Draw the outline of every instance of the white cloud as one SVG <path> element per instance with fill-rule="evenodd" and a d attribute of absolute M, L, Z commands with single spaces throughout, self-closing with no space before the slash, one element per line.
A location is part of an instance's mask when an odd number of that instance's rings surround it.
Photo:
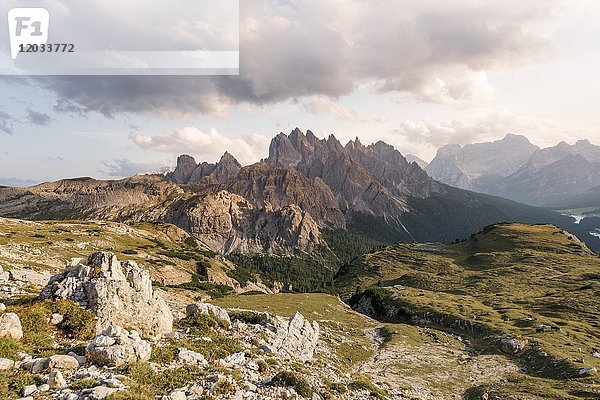
<path fill-rule="evenodd" d="M 143 149 L 169 153 L 173 155 L 184 154 L 189 154 L 197 157 L 197 161 L 204 161 L 213 162 L 221 157 L 226 150 L 233 154 L 243 165 L 257 162 L 267 154 L 270 139 L 265 136 L 254 133 L 238 138 L 227 137 L 220 134 L 214 129 L 204 132 L 194 127 L 184 127 L 160 134 L 155 135 L 139 132 L 132 132 L 129 137 L 136 145 Z"/>
<path fill-rule="evenodd" d="M 353 122 L 358 121 L 358 114 L 354 109 L 342 106 L 331 100 L 321 96 L 317 97 L 303 103 L 303 108 L 308 112 L 314 114 L 330 114 L 340 121 Z"/>
<path fill-rule="evenodd" d="M 119 113 L 150 113 L 170 118 L 200 114 L 224 115 L 231 104 L 246 103 L 257 105 L 270 104 L 317 96 L 333 99 L 353 93 L 360 85 L 374 85 L 382 92 L 391 92 L 421 101 L 438 103 L 473 102 L 489 98 L 493 91 L 487 78 L 489 71 L 517 68 L 532 63 L 552 53 L 553 45 L 547 34 L 549 29 L 543 23 L 556 17 L 555 12 L 563 7 L 561 0 L 550 0 L 542 2 L 461 0 L 442 4 L 435 0 L 408 1 L 386 0 L 342 0 L 316 1 L 243 0 L 241 4 L 240 23 L 241 76 L 211 77 L 66 77 L 34 78 L 36 83 L 59 95 L 59 104 L 68 105 L 67 109 L 99 112 L 109 116 Z M 193 41 L 197 31 L 208 37 L 216 36 L 212 26 L 203 24 L 183 24 L 178 22 L 169 28 L 177 33 L 175 41 Z M 331 110 L 339 118 L 353 118 L 344 110 Z M 135 24 L 136 33 L 143 28 L 154 29 L 151 24 Z M 96 19 L 106 18 L 106 14 L 99 14 Z"/>
<path fill-rule="evenodd" d="M 427 160 L 433 157 L 438 148 L 448 144 L 458 144 L 462 145 L 475 142 L 482 142 L 500 139 L 509 133 L 516 134 L 521 134 L 527 137 L 535 144 L 541 147 L 553 146 L 562 141 L 573 142 L 579 139 L 592 136 L 594 132 L 590 129 L 583 127 L 567 126 L 559 122 L 546 119 L 517 115 L 507 110 L 503 109 L 485 113 L 472 119 L 459 119 L 436 121 L 426 119 L 413 121 L 409 120 L 403 121 L 398 128 L 392 131 L 391 141 L 406 151 L 418 155 Z"/>

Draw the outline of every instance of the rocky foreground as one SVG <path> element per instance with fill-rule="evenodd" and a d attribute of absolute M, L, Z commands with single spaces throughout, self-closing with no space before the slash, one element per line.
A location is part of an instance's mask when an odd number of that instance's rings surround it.
<path fill-rule="evenodd" d="M 169 400 L 202 399 L 320 399 L 328 398 L 353 399 L 378 397 L 403 398 L 399 393 L 389 393 L 370 382 L 367 377 L 358 377 L 315 357 L 321 346 L 319 325 L 296 313 L 290 318 L 255 312 L 226 310 L 204 302 L 188 304 L 181 319 L 176 319 L 159 292 L 154 290 L 148 272 L 133 262 L 119 262 L 113 254 L 98 252 L 85 259 L 71 259 L 63 273 L 53 276 L 36 298 L 15 296 L 0 306 L 0 398 L 77 400 L 82 399 L 158 399 Z"/>

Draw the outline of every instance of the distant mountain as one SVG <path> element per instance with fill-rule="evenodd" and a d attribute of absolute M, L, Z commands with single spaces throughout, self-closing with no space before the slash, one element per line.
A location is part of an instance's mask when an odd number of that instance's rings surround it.
<path fill-rule="evenodd" d="M 523 136 L 507 135 L 504 139 L 489 143 L 481 143 L 463 146 L 451 145 L 441 148 L 426 170 L 434 179 L 457 187 L 500 196 L 528 204 L 539 206 L 552 207 L 575 195 L 584 193 L 600 184 L 600 147 L 592 144 L 587 140 L 581 140 L 573 145 L 562 142 L 553 147 L 541 149 L 533 145 Z"/>
<path fill-rule="evenodd" d="M 401 153 L 382 141 L 366 146 L 357 138 L 343 145 L 332 135 L 325 139 L 319 139 L 310 131 L 304 133 L 297 128 L 288 135 L 281 133 L 271 141 L 268 158 L 261 162 L 244 167 L 228 152 L 217 163 L 197 162 L 189 155 L 180 156 L 174 171 L 164 175 L 138 176 L 118 181 L 101 181 L 85 178 L 48 183 L 24 189 L 0 188 L 0 216 L 28 219 L 99 219 L 124 222 L 165 222 L 174 224 L 190 233 L 218 252 L 252 254 L 268 252 L 277 253 L 327 251 L 322 233 L 351 231 L 381 242 L 421 242 L 436 241 L 449 242 L 467 237 L 489 224 L 507 221 L 556 224 L 581 235 L 584 240 L 594 239 L 570 218 L 550 211 L 521 204 L 501 198 L 455 188 L 434 180 L 416 163 L 409 163 Z M 510 136 L 499 146 L 509 148 L 516 142 L 530 148 L 513 154 L 508 158 L 519 159 L 533 147 L 523 137 Z M 479 145 L 468 149 L 465 165 L 483 165 L 483 161 L 474 159 L 475 148 L 483 148 L 491 158 L 499 152 Z M 495 168 L 510 174 L 509 163 L 498 155 Z"/>
<path fill-rule="evenodd" d="M 408 161 L 407 162 L 411 163 L 415 162 L 420 167 L 423 169 L 425 169 L 427 167 L 428 163 L 419 157 L 415 155 L 410 154 L 406 154 L 404 158 Z"/>
<path fill-rule="evenodd" d="M 436 156 L 425 169 L 430 176 L 439 181 L 459 188 L 487 192 L 480 187 L 488 187 L 494 181 L 510 175 L 515 172 L 530 159 L 530 158 L 539 148 L 529 142 L 525 136 L 508 134 L 502 140 L 486 143 L 469 144 L 462 147 L 458 145 L 448 145 L 439 149 Z"/>

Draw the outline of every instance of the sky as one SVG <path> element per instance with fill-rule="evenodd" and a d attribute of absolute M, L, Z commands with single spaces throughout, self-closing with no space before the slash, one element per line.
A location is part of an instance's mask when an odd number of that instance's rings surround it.
<path fill-rule="evenodd" d="M 497 140 L 509 133 L 523 134 L 540 147 L 552 146 L 563 140 L 571 143 L 584 138 L 600 145 L 600 78 L 600 2 L 594 0 L 498 1 L 459 0 L 448 2 L 429 0 L 243 0 L 240 7 L 240 37 L 221 40 L 238 40 L 241 54 L 240 76 L 62 76 L 0 77 L 0 185 L 24 186 L 57 179 L 81 176 L 111 179 L 172 167 L 178 154 L 191 154 L 198 161 L 216 162 L 226 150 L 246 165 L 267 157 L 270 139 L 280 132 L 288 133 L 295 128 L 312 131 L 319 137 L 335 136 L 343 143 L 358 136 L 365 145 L 382 139 L 404 153 L 431 160 L 440 146 Z M 164 13 L 174 42 L 194 39 L 199 24 L 186 24 Z M 140 0 L 103 1 L 104 4 L 136 3 Z M 136 30 L 153 29 L 152 24 L 136 26 Z M 68 5 L 65 0 L 47 0 Z"/>

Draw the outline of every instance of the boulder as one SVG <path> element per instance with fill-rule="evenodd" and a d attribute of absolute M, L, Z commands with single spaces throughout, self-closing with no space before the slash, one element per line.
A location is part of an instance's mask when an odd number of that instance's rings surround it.
<path fill-rule="evenodd" d="M 186 315 L 191 316 L 199 314 L 212 316 L 224 322 L 229 326 L 231 326 L 231 321 L 229 315 L 227 311 L 221 308 L 208 303 L 197 302 L 199 303 L 188 304 L 186 308 Z"/>
<path fill-rule="evenodd" d="M 49 387 L 53 389 L 62 388 L 67 386 L 67 383 L 62 374 L 59 370 L 54 370 L 49 374 L 48 379 L 48 383 Z"/>
<path fill-rule="evenodd" d="M 180 363 L 187 365 L 202 367 L 207 367 L 208 363 L 203 355 L 199 353 L 183 348 L 178 348 L 178 356 L 177 358 Z"/>
<path fill-rule="evenodd" d="M 579 371 L 579 375 L 593 375 L 597 373 L 598 372 L 597 368 L 593 367 L 587 367 L 585 368 L 581 368 Z"/>
<path fill-rule="evenodd" d="M 15 363 L 14 361 L 6 358 L 0 358 L 0 370 L 6 370 L 11 369 L 14 367 Z"/>
<path fill-rule="evenodd" d="M 19 340 L 23 337 L 23 333 L 21 323 L 19 318 L 17 314 L 13 313 L 4 313 L 0 315 L 0 338 L 8 337 L 14 339 Z"/>
<path fill-rule="evenodd" d="M 111 325 L 100 334 L 95 337 L 86 348 L 86 360 L 99 366 L 120 367 L 133 364 L 140 361 L 146 361 L 150 359 L 151 353 L 151 346 L 149 342 L 141 339 L 138 333 L 133 330 L 130 332 L 123 328 L 113 325 Z"/>
<path fill-rule="evenodd" d="M 528 343 L 527 339 L 518 337 L 512 338 L 505 335 L 500 340 L 500 347 L 503 352 L 509 354 L 516 354 L 524 350 Z"/>
<path fill-rule="evenodd" d="M 265 319 L 267 339 L 261 346 L 265 351 L 277 354 L 302 361 L 306 361 L 312 358 L 319 338 L 319 324 L 315 321 L 311 323 L 307 320 L 297 311 L 291 318 L 287 319 L 282 317 L 266 315 Z"/>
<path fill-rule="evenodd" d="M 95 311 L 98 317 L 95 332 L 100 333 L 110 325 L 128 326 L 138 330 L 144 337 L 157 338 L 172 331 L 173 321 L 173 316 L 168 306 L 161 296 L 153 290 L 149 272 L 139 267 L 134 261 L 119 262 L 113 253 L 97 252 L 89 256 L 87 260 L 75 258 L 69 261 L 65 271 L 61 274 L 54 276 L 40 294 L 40 299 L 70 299 L 89 309 Z"/>
<path fill-rule="evenodd" d="M 48 368 L 54 370 L 64 370 L 62 371 L 71 370 L 75 370 L 79 368 L 80 364 L 77 358 L 73 357 L 69 355 L 54 355 L 49 357 Z"/>

